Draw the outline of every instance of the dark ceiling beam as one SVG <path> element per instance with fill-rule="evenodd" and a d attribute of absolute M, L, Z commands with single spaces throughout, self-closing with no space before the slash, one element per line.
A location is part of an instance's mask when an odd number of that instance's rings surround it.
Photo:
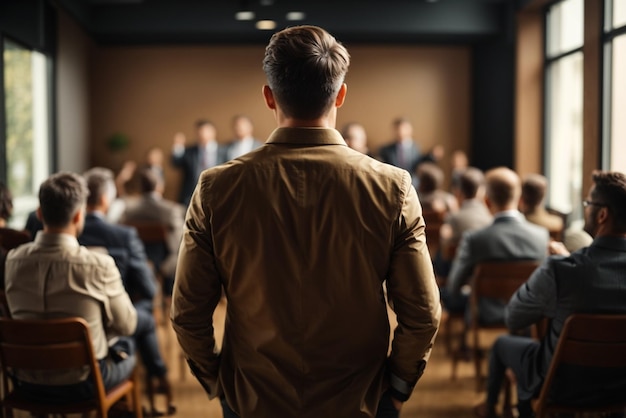
<path fill-rule="evenodd" d="M 278 29 L 295 24 L 312 24 L 324 27 L 344 42 L 421 42 L 470 42 L 500 35 L 505 31 L 502 15 L 505 2 L 491 1 L 448 0 L 432 3 L 421 1 L 395 0 L 379 1 L 345 0 L 340 2 L 292 0 L 281 2 L 277 1 L 271 6 L 262 6 L 256 1 L 247 2 L 259 19 L 274 19 Z M 89 2 L 82 0 L 57 0 L 77 10 L 73 15 L 84 23 L 95 40 L 100 43 L 131 44 L 156 43 L 215 42 L 266 42 L 271 33 L 257 30 L 254 26 L 255 21 L 239 22 L 233 18 L 239 9 L 240 2 L 229 0 L 200 1 L 194 0 L 179 0 L 173 1 L 155 0 L 123 3 Z M 288 11 L 302 11 L 306 13 L 306 20 L 302 22 L 287 22 L 285 16 Z M 86 13 L 84 5 L 90 6 Z"/>

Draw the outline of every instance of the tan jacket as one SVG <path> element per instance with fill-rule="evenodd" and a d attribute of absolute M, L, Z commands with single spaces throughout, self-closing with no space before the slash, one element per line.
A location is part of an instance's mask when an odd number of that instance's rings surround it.
<path fill-rule="evenodd" d="M 118 271 L 112 258 L 107 255 L 97 253 L 79 245 L 75 237 L 64 234 L 49 234 L 39 231 L 34 242 L 25 244 L 11 251 L 7 257 L 5 270 L 6 274 L 6 297 L 12 317 L 18 319 L 30 319 L 61 318 L 77 316 L 85 319 L 88 323 L 97 359 L 104 359 L 108 353 L 108 338 L 121 335 L 130 335 L 135 331 L 137 319 L 136 312 L 124 288 Z M 67 380 L 53 382 L 48 379 L 36 383 L 63 384 L 77 382 L 76 377 L 66 376 Z"/>
<path fill-rule="evenodd" d="M 179 256 L 172 310 L 173 326 L 192 369 L 211 397 L 223 395 L 239 417 L 374 417 L 381 393 L 391 380 L 397 390 L 409 393 L 421 374 L 430 353 L 440 318 L 439 296 L 426 243 L 420 205 L 408 172 L 379 162 L 348 148 L 336 130 L 317 128 L 280 128 L 275 131 L 264 146 L 238 159 L 204 172 L 191 200 Z M 221 353 L 216 353 L 211 317 L 220 297 L 222 285 L 228 300 L 224 341 Z M 399 320 L 391 352 L 388 358 L 389 326 L 383 288 L 384 279 Z"/>

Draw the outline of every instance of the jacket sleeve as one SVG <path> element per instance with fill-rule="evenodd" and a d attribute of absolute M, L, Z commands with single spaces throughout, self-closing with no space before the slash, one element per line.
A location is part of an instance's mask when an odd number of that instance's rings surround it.
<path fill-rule="evenodd" d="M 107 329 L 117 334 L 127 336 L 133 334 L 136 328 L 137 322 L 137 313 L 124 287 L 118 270 L 112 258 L 107 255 L 102 255 L 104 261 L 98 276 L 101 280 L 102 286 L 107 299 L 105 306 L 106 325 Z"/>
<path fill-rule="evenodd" d="M 459 294 L 462 287 L 466 284 L 471 275 L 476 262 L 472 256 L 471 243 L 472 232 L 465 232 L 462 236 L 448 276 L 446 286 L 448 291 L 451 295 L 455 295 Z"/>
<path fill-rule="evenodd" d="M 203 205 L 202 196 L 206 195 L 206 177 L 203 175 L 192 197 L 186 218 L 180 250 L 172 299 L 171 320 L 180 345 L 187 359 L 191 370 L 212 399 L 220 395 L 218 387 L 219 355 L 216 348 L 213 323 L 213 313 L 221 297 L 221 282 L 215 260 L 208 210 Z"/>
<path fill-rule="evenodd" d="M 505 321 L 508 328 L 514 331 L 523 329 L 534 324 L 544 317 L 553 318 L 556 312 L 557 288 L 554 270 L 552 264 L 555 260 L 562 259 L 562 256 L 554 256 L 549 258 L 538 268 L 533 273 L 526 283 L 521 286 L 512 297 L 505 310 Z"/>
<path fill-rule="evenodd" d="M 395 330 L 389 362 L 390 376 L 390 387 L 393 396 L 401 400 L 408 399 L 428 360 L 439 325 L 441 310 L 439 294 L 425 237 L 425 225 L 417 195 L 412 185 L 409 173 L 403 173 L 403 189 L 405 193 L 398 218 L 395 224 L 393 251 L 387 281 L 388 294 L 397 317 L 398 325 Z"/>

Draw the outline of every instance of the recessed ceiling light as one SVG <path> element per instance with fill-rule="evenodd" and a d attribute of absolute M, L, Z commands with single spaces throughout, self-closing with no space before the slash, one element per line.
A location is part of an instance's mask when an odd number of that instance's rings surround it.
<path fill-rule="evenodd" d="M 235 14 L 235 19 L 241 21 L 247 21 L 254 20 L 255 18 L 255 13 L 252 11 L 240 11 Z"/>
<path fill-rule="evenodd" d="M 272 30 L 276 28 L 276 22 L 272 20 L 260 20 L 256 22 L 256 28 L 260 30 Z"/>
<path fill-rule="evenodd" d="M 306 15 L 304 12 L 298 11 L 291 11 L 286 14 L 286 19 L 289 21 L 300 21 L 305 19 Z"/>

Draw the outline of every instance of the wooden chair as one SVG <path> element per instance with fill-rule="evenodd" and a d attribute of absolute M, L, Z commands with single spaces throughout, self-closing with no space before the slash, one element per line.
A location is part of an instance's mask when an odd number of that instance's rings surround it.
<path fill-rule="evenodd" d="M 112 405 L 123 397 L 132 402 L 135 417 L 143 418 L 138 385 L 134 376 L 107 392 L 104 387 L 100 370 L 94 351 L 87 323 L 81 317 L 49 320 L 20 320 L 0 319 L 0 362 L 3 375 L 2 382 L 4 396 L 1 403 L 6 416 L 12 416 L 12 409 L 24 410 L 36 415 L 77 413 L 86 414 L 95 410 L 98 417 L 105 418 Z M 9 377 L 17 370 L 44 370 L 49 371 L 79 368 L 88 367 L 96 394 L 93 400 L 59 403 L 47 403 L 34 401 L 9 384 Z"/>
<path fill-rule="evenodd" d="M 471 279 L 470 314 L 471 354 L 474 361 L 477 391 L 481 391 L 482 383 L 482 361 L 484 356 L 480 343 L 480 332 L 485 329 L 507 331 L 506 325 L 502 323 L 494 324 L 480 324 L 479 300 L 483 298 L 499 299 L 506 303 L 522 284 L 526 282 L 535 269 L 539 266 L 539 262 L 535 260 L 518 260 L 516 261 L 499 261 L 485 262 L 477 264 Z M 453 376 L 455 372 L 458 359 L 454 356 L 453 361 Z"/>
<path fill-rule="evenodd" d="M 540 393 L 538 399 L 532 404 L 538 418 L 558 413 L 576 414 L 583 413 L 611 413 L 624 412 L 626 408 L 626 396 L 616 403 L 596 405 L 587 407 L 578 405 L 574 407 L 553 402 L 550 398 L 553 382 L 560 366 L 570 365 L 594 368 L 626 368 L 626 315 L 573 314 L 566 320 Z"/>
<path fill-rule="evenodd" d="M 445 215 L 445 212 L 429 210 L 423 210 L 423 216 L 425 223 L 425 232 L 426 236 L 427 244 L 431 258 L 434 258 L 439 248 L 440 238 L 440 229 L 443 223 Z"/>

